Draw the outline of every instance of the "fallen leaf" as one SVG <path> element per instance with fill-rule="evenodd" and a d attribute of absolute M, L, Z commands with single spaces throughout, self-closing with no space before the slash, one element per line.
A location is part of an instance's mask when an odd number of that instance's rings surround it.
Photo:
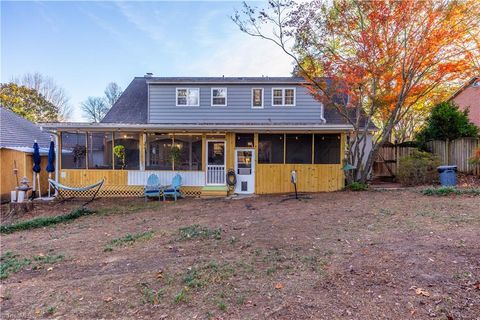
<path fill-rule="evenodd" d="M 478 283 L 477 281 L 474 285 L 474 289 L 475 288 L 479 290 L 480 290 L 480 280 Z"/>
<path fill-rule="evenodd" d="M 417 295 L 422 295 L 428 297 L 430 296 L 430 293 L 427 291 L 421 288 L 417 288 L 415 291 Z"/>
<path fill-rule="evenodd" d="M 281 283 L 278 283 L 275 285 L 275 289 L 281 289 L 285 286 Z"/>
<path fill-rule="evenodd" d="M 159 279 L 164 277 L 163 272 L 162 270 L 158 271 L 156 274 L 156 278 Z"/>
<path fill-rule="evenodd" d="M 110 302 L 113 301 L 113 298 L 111 297 L 108 297 L 104 298 L 105 303 L 106 302 Z"/>

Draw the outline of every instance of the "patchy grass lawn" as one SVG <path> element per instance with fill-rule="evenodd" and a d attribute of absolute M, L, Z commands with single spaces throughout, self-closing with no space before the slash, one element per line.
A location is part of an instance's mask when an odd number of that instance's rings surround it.
<path fill-rule="evenodd" d="M 443 197 L 430 197 L 411 191 L 367 192 L 344 192 L 313 194 L 312 199 L 283 201 L 284 196 L 265 196 L 236 200 L 212 200 L 184 199 L 174 203 L 144 202 L 140 199 L 101 199 L 88 206 L 97 213 L 81 217 L 72 222 L 1 235 L 2 265 L 1 318 L 38 318 L 193 319 L 475 319 L 480 317 L 480 196 L 454 195 Z M 45 206 L 37 209 L 36 216 L 51 216 L 68 213 L 75 205 L 70 203 L 64 206 Z"/>

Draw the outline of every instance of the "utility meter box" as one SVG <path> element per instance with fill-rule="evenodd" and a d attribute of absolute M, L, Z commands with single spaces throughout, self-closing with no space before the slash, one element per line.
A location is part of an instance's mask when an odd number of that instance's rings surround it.
<path fill-rule="evenodd" d="M 297 182 L 297 175 L 295 170 L 294 170 L 292 171 L 291 172 L 291 183 L 296 184 Z"/>

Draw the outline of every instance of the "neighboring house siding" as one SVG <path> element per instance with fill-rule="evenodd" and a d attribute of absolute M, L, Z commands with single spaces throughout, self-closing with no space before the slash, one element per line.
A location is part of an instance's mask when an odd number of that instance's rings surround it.
<path fill-rule="evenodd" d="M 190 84 L 169 85 L 163 84 L 150 84 L 149 91 L 149 123 L 271 123 L 321 123 L 322 111 L 321 104 L 312 97 L 305 88 L 297 85 L 284 84 L 274 85 L 246 85 L 242 84 L 234 85 L 223 85 L 219 83 L 218 85 Z M 296 99 L 295 106 L 272 106 L 272 87 L 279 88 L 296 88 Z M 200 88 L 200 106 L 176 106 L 176 88 Z M 218 87 L 227 88 L 227 106 L 211 106 L 211 87 Z M 252 109 L 252 88 L 264 88 L 264 98 L 263 109 Z"/>
<path fill-rule="evenodd" d="M 470 121 L 474 123 L 478 127 L 480 128 L 480 86 L 469 86 L 452 99 L 458 105 L 461 110 L 466 110 L 464 109 L 469 108 L 469 115 Z"/>

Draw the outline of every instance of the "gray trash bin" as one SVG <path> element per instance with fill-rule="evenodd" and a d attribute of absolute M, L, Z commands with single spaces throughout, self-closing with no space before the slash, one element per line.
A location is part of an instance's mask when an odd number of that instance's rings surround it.
<path fill-rule="evenodd" d="M 456 186 L 457 184 L 457 174 L 456 176 L 457 170 L 457 166 L 455 165 L 445 165 L 437 167 L 437 171 L 439 172 L 440 176 L 440 182 L 442 186 Z"/>

